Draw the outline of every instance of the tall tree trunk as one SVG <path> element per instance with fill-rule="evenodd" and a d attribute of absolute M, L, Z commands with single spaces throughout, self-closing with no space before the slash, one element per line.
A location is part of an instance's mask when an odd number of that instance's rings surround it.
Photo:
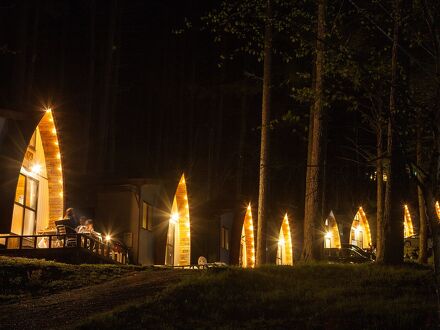
<path fill-rule="evenodd" d="M 396 104 L 397 64 L 399 27 L 400 25 L 400 0 L 395 0 L 394 5 L 394 20 L 393 39 L 391 59 L 391 80 L 389 110 L 389 116 L 387 132 L 387 153 L 389 160 L 387 171 L 387 180 L 385 192 L 385 200 L 383 222 L 384 237 L 382 237 L 383 245 L 382 247 L 383 251 L 377 258 L 377 262 L 388 264 L 394 264 L 402 262 L 403 258 L 403 209 L 399 195 L 402 190 L 398 188 L 405 175 L 401 169 L 403 163 L 397 141 L 396 116 L 397 109 Z"/>
<path fill-rule="evenodd" d="M 424 199 L 422 187 L 418 185 L 417 189 L 418 193 L 419 219 L 420 224 L 419 229 L 419 262 L 423 264 L 427 264 L 427 238 L 428 234 L 427 229 L 427 221 L 425 201 Z M 423 181 L 423 177 L 420 172 L 423 167 L 423 159 L 422 136 L 422 124 L 420 111 L 417 115 L 417 122 L 416 153 L 417 173 L 419 180 Z"/>
<path fill-rule="evenodd" d="M 261 138 L 260 157 L 259 188 L 258 215 L 258 220 L 257 240 L 256 245 L 257 249 L 256 254 L 256 266 L 260 266 L 266 263 L 267 222 L 268 212 L 269 180 L 269 147 L 270 143 L 269 136 L 270 114 L 271 98 L 272 44 L 272 23 L 271 0 L 267 0 L 266 5 L 266 17 L 264 43 L 264 66 L 263 75 L 262 110 Z"/>
<path fill-rule="evenodd" d="M 376 204 L 377 208 L 376 213 L 377 220 L 376 231 L 376 254 L 378 259 L 383 259 L 383 248 L 384 244 L 383 240 L 385 236 L 384 234 L 383 217 L 383 201 L 384 195 L 383 189 L 384 185 L 383 178 L 384 173 L 383 168 L 383 129 L 382 124 L 380 121 L 376 129 L 376 152 L 377 156 L 376 165 L 376 193 L 377 191 L 376 200 Z"/>
<path fill-rule="evenodd" d="M 310 121 L 312 121 L 309 126 L 312 130 L 309 133 L 309 137 L 308 162 L 307 166 L 305 200 L 304 231 L 304 246 L 301 258 L 305 261 L 319 260 L 321 255 L 323 239 L 320 234 L 323 223 L 322 206 L 324 173 L 323 169 L 324 161 L 325 126 L 326 116 L 323 104 L 324 56 L 325 20 L 325 0 L 317 0 L 317 37 L 315 67 L 314 94 L 314 103 L 311 109 Z"/>

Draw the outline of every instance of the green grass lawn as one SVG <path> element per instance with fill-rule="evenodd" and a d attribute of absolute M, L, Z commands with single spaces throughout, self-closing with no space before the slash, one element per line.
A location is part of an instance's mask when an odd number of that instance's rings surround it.
<path fill-rule="evenodd" d="M 125 307 L 87 321 L 83 328 L 264 328 L 320 328 L 331 329 L 360 328 L 364 329 L 433 328 L 437 326 L 436 311 L 436 297 L 431 268 L 423 267 L 414 264 L 397 267 L 389 267 L 374 265 L 337 265 L 316 264 L 291 267 L 272 266 L 254 270 L 233 268 L 198 272 L 176 285 L 170 287 L 157 296 L 141 304 Z"/>
<path fill-rule="evenodd" d="M 20 258 L 0 257 L 0 303 L 10 303 L 17 299 L 27 296 L 43 295 L 79 287 L 96 284 L 115 278 L 123 276 L 141 268 L 133 266 L 101 265 L 72 265 L 43 260 Z"/>

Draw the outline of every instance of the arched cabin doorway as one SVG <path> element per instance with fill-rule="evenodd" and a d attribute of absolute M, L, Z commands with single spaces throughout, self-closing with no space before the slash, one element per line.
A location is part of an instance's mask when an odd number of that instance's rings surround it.
<path fill-rule="evenodd" d="M 63 217 L 64 204 L 63 187 L 63 178 L 62 163 L 58 135 L 53 115 L 52 110 L 48 109 L 38 124 L 31 137 L 23 159 L 15 192 L 13 211 L 10 231 L 12 235 L 33 235 L 44 230 L 54 228 L 54 222 Z"/>
<path fill-rule="evenodd" d="M 277 250 L 276 265 L 293 265 L 293 261 L 292 244 L 291 235 L 288 217 L 287 212 L 283 219 L 281 226 L 278 241 Z"/>
<path fill-rule="evenodd" d="M 409 209 L 407 205 L 404 205 L 404 238 L 407 238 L 414 235 L 414 230 L 411 215 Z"/>
<path fill-rule="evenodd" d="M 339 231 L 338 227 L 333 211 L 331 211 L 325 222 L 324 246 L 326 248 L 341 248 L 340 234 Z"/>
<path fill-rule="evenodd" d="M 246 210 L 246 214 L 245 215 L 241 232 L 240 244 L 239 263 L 240 266 L 246 268 L 253 268 L 255 265 L 255 254 L 254 235 L 254 231 L 252 215 L 251 204 L 249 204 Z"/>
<path fill-rule="evenodd" d="M 369 224 L 365 213 L 362 207 L 360 207 L 354 218 L 351 229 L 350 234 L 350 244 L 355 245 L 363 249 L 368 249 L 372 245 L 371 234 Z"/>
<path fill-rule="evenodd" d="M 167 237 L 165 264 L 175 266 L 189 266 L 191 262 L 190 257 L 191 238 L 190 229 L 190 220 L 188 199 L 187 188 L 184 174 L 183 174 L 178 184 L 172 205 Z"/>

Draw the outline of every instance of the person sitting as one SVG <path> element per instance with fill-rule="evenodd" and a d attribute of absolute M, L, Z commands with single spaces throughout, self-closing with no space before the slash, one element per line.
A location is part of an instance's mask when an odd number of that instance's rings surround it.
<path fill-rule="evenodd" d="M 102 239 L 102 235 L 98 232 L 95 231 L 94 228 L 93 220 L 91 219 L 87 219 L 85 223 L 86 228 L 84 232 L 89 234 L 94 238 L 101 241 Z"/>
<path fill-rule="evenodd" d="M 68 220 L 68 222 L 66 225 L 74 229 L 78 226 L 77 217 L 77 216 L 74 209 L 72 208 L 68 208 L 66 211 L 64 218 L 64 220 Z"/>
<path fill-rule="evenodd" d="M 76 227 L 76 232 L 79 233 L 83 233 L 87 230 L 86 223 L 86 218 L 85 216 L 81 216 L 79 222 L 79 226 Z"/>

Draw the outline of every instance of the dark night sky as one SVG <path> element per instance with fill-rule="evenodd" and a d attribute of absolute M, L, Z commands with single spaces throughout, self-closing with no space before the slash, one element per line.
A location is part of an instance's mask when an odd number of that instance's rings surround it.
<path fill-rule="evenodd" d="M 208 10 L 214 1 L 93 1 L 78 0 L 66 1 L 49 0 L 45 1 L 2 1 L 0 5 L 0 69 L 2 73 L 0 100 L 2 108 L 34 108 L 51 103 L 59 116 L 63 153 L 72 204 L 84 196 L 81 183 L 91 179 L 142 177 L 159 178 L 177 183 L 178 174 L 185 170 L 190 182 L 190 194 L 197 200 L 242 198 L 256 200 L 258 190 L 259 126 L 261 107 L 260 80 L 247 77 L 246 72 L 261 76 L 261 62 L 241 57 L 218 68 L 219 45 L 213 44 L 211 35 L 196 28 L 182 35 L 172 34 L 173 30 L 182 26 L 185 17 L 194 20 Z M 367 134 L 356 115 L 336 107 L 331 109 L 327 167 L 327 184 L 329 207 L 348 211 L 374 192 L 374 186 L 366 180 L 366 169 L 357 164 L 353 141 L 364 145 Z M 274 213 L 290 208 L 298 215 L 302 214 L 305 176 L 306 144 L 303 130 L 282 122 L 272 130 L 272 163 L 271 196 Z M 289 94 L 291 85 L 283 85 L 274 89 L 273 118 L 279 118 L 290 109 L 302 114 L 307 113 L 307 106 L 296 104 Z M 239 171 L 240 136 L 245 137 L 242 151 L 244 163 L 241 195 L 236 194 Z M 278 70 L 286 69 L 279 65 Z"/>

